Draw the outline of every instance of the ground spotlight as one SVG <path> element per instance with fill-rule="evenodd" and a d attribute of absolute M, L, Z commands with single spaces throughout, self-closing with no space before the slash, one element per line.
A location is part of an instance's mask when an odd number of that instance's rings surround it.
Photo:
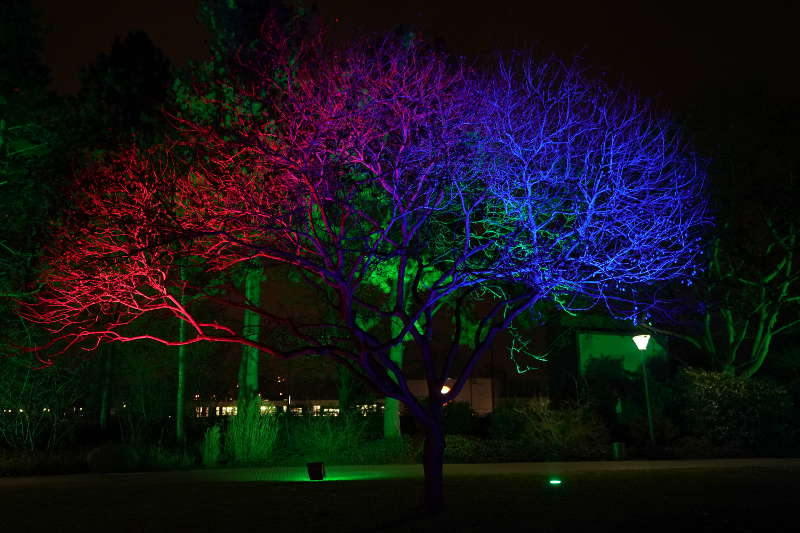
<path fill-rule="evenodd" d="M 307 462 L 307 468 L 309 480 L 324 480 L 325 476 L 325 468 L 323 462 Z"/>

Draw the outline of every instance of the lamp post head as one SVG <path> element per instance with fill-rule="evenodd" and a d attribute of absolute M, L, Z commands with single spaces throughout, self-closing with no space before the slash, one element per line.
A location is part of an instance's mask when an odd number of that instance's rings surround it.
<path fill-rule="evenodd" d="M 634 342 L 639 350 L 642 351 L 646 350 L 651 336 L 648 334 L 639 334 L 641 335 L 636 335 L 632 337 L 633 342 Z"/>

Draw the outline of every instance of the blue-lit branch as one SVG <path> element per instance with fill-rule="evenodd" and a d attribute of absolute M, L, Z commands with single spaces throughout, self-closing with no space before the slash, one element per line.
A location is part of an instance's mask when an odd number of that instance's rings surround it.
<path fill-rule="evenodd" d="M 490 77 L 475 85 L 481 101 L 479 166 L 483 169 L 483 185 L 488 192 L 484 240 L 493 241 L 492 252 L 496 254 L 493 277 L 541 291 L 568 310 L 582 310 L 602 302 L 616 316 L 635 320 L 645 315 L 651 306 L 660 304 L 651 289 L 667 281 L 689 279 L 695 275 L 702 248 L 701 236 L 709 220 L 704 195 L 705 174 L 672 124 L 653 115 L 649 108 L 627 93 L 587 81 L 576 68 L 554 61 L 538 63 L 518 56 L 499 64 L 499 75 Z"/>

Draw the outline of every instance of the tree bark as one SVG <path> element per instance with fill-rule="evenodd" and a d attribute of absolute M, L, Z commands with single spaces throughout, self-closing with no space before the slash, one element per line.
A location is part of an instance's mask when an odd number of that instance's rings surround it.
<path fill-rule="evenodd" d="M 186 387 L 185 379 L 186 367 L 186 345 L 180 345 L 178 348 L 177 361 L 177 376 L 176 399 L 176 441 L 181 444 L 185 442 L 185 409 Z M 180 342 L 186 341 L 186 322 L 181 320 L 179 326 L 179 338 Z"/>
<path fill-rule="evenodd" d="M 384 438 L 388 439 L 401 437 L 400 418 L 400 402 L 393 398 L 385 397 L 383 418 L 384 424 Z M 392 361 L 402 368 L 403 354 L 404 349 L 402 340 L 390 348 L 389 356 Z M 391 322 L 391 335 L 393 338 L 401 333 L 403 327 L 403 323 L 398 317 L 392 317 Z"/>
<path fill-rule="evenodd" d="M 176 399 L 175 411 L 176 421 L 176 441 L 181 444 L 185 443 L 185 409 L 186 387 L 185 379 L 186 365 L 186 345 L 181 344 L 178 346 L 177 361 L 177 376 Z M 187 334 L 187 322 L 180 319 L 178 329 L 178 338 L 181 343 L 185 342 Z M 182 306 L 186 306 L 185 288 L 182 287 L 181 291 L 180 302 Z M 184 267 L 180 267 L 180 275 L 181 281 L 186 281 L 186 273 Z"/>
<path fill-rule="evenodd" d="M 352 408 L 352 400 L 353 382 L 354 378 L 350 370 L 344 364 L 337 364 L 336 369 L 338 384 L 337 384 L 339 415 L 342 416 L 347 416 L 351 414 Z"/>
<path fill-rule="evenodd" d="M 114 352 L 114 348 L 113 344 L 109 344 L 106 348 L 105 358 L 103 368 L 103 375 L 100 410 L 99 415 L 99 424 L 102 431 L 106 430 L 110 409 L 111 376 L 112 368 L 112 360 Z"/>
<path fill-rule="evenodd" d="M 425 483 L 424 506 L 427 513 L 434 514 L 439 513 L 443 508 L 443 457 L 445 446 L 444 435 L 440 415 L 432 424 L 427 427 L 424 444 L 423 463 Z"/>
<path fill-rule="evenodd" d="M 239 386 L 237 398 L 237 415 L 248 415 L 253 409 L 260 409 L 258 393 L 258 374 L 259 350 L 249 346 L 243 346 L 239 372 Z M 245 279 L 245 297 L 248 304 L 254 307 L 259 307 L 261 303 L 261 285 L 263 272 L 260 266 L 248 269 Z M 246 339 L 258 342 L 260 334 L 260 315 L 247 309 L 244 312 L 244 321 L 243 334 Z"/>

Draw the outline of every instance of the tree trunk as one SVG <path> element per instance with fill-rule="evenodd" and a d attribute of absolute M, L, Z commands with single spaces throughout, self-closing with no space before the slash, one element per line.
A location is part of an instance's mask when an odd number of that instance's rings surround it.
<path fill-rule="evenodd" d="M 239 372 L 239 386 L 237 400 L 237 414 L 249 415 L 253 409 L 260 409 L 258 393 L 258 373 L 259 351 L 253 347 L 243 346 Z M 247 271 L 245 279 L 245 297 L 248 304 L 257 308 L 261 303 L 262 268 L 252 268 Z M 260 334 L 260 314 L 246 309 L 244 313 L 244 319 L 243 336 L 249 340 L 258 342 Z"/>
<path fill-rule="evenodd" d="M 427 513 L 434 514 L 439 513 L 443 508 L 443 458 L 445 443 L 440 415 L 437 420 L 427 428 L 424 444 L 423 463 L 425 483 L 424 506 Z"/>
<path fill-rule="evenodd" d="M 178 346 L 177 361 L 177 376 L 176 399 L 175 409 L 176 423 L 176 441 L 181 444 L 185 443 L 185 409 L 186 385 L 185 381 L 186 363 L 186 345 L 182 344 Z M 181 343 L 186 340 L 187 322 L 180 319 L 178 330 L 178 338 Z M 183 286 L 181 290 L 180 302 L 182 306 L 186 306 L 185 289 Z M 181 281 L 186 281 L 186 273 L 184 267 L 180 267 L 180 275 Z"/>
<path fill-rule="evenodd" d="M 337 364 L 336 369 L 338 381 L 337 385 L 339 414 L 341 416 L 346 416 L 350 414 L 352 410 L 352 402 L 353 382 L 354 378 L 351 371 L 344 364 Z"/>
<path fill-rule="evenodd" d="M 185 409 L 186 387 L 185 379 L 186 367 L 186 345 L 180 345 L 178 348 L 177 361 L 177 376 L 176 399 L 176 441 L 181 444 L 185 442 Z M 186 338 L 186 322 L 181 320 L 179 326 L 179 339 L 182 343 Z"/>
<path fill-rule="evenodd" d="M 99 417 L 99 424 L 102 431 L 106 430 L 110 409 L 111 378 L 112 366 L 112 360 L 114 352 L 114 348 L 112 344 L 108 344 L 106 348 L 105 358 L 103 368 L 101 399 Z"/>
<path fill-rule="evenodd" d="M 384 411 L 383 415 L 384 427 L 384 438 L 388 439 L 393 438 L 398 438 L 401 436 L 400 419 L 400 402 L 394 398 L 386 397 L 384 403 Z M 404 347 L 402 340 L 390 349 L 389 356 L 392 361 L 402 368 Z M 391 336 L 394 337 L 400 334 L 403 328 L 403 323 L 398 317 L 392 317 L 391 322 Z"/>

